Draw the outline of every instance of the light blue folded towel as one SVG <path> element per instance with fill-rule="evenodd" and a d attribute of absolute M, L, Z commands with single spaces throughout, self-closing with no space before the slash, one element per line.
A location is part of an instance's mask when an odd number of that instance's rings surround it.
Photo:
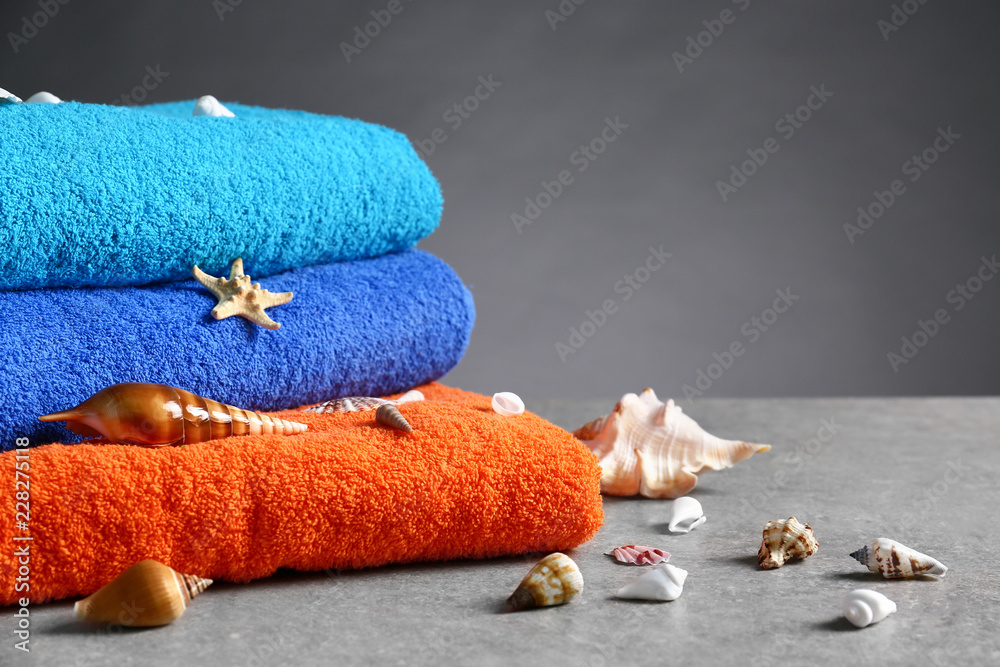
<path fill-rule="evenodd" d="M 56 286 L 102 286 L 137 285 L 187 279 L 194 264 L 213 274 L 222 274 L 236 257 L 242 257 L 257 279 L 293 268 L 382 255 L 410 248 L 434 230 L 441 216 L 442 197 L 439 185 L 404 135 L 388 128 L 344 118 L 226 103 L 236 117 L 193 117 L 194 100 L 132 108 L 77 103 L 0 105 L 0 289 L 29 289 Z"/>

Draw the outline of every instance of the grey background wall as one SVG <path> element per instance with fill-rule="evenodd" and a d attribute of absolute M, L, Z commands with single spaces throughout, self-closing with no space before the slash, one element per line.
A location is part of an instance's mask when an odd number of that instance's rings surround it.
<path fill-rule="evenodd" d="M 446 381 L 482 393 L 510 389 L 527 398 L 608 398 L 649 386 L 674 397 L 915 394 L 994 394 L 1000 392 L 1000 283 L 991 259 L 1000 251 L 997 197 L 999 5 L 978 1 L 801 3 L 746 0 L 679 3 L 546 0 L 531 3 L 401 0 L 399 14 L 385 14 L 388 0 L 350 2 L 226 0 L 165 3 L 5 1 L 0 9 L 0 86 L 24 97 L 43 89 L 77 101 L 119 103 L 137 87 L 147 103 L 215 94 L 220 99 L 357 117 L 399 129 L 417 142 L 442 185 L 446 202 L 441 228 L 421 246 L 448 261 L 473 290 L 479 316 L 467 356 Z M 349 47 L 375 13 L 392 20 Z M 874 216 L 858 226 L 859 206 Z M 670 257 L 649 260 L 651 247 Z"/>

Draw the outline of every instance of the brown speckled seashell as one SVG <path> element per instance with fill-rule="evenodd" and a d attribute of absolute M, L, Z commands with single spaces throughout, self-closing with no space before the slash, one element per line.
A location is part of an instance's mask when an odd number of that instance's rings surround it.
<path fill-rule="evenodd" d="M 879 572 L 887 579 L 912 578 L 923 575 L 942 577 L 947 573 L 948 568 L 944 564 L 929 556 L 888 538 L 879 538 L 870 544 L 849 555 L 854 558 L 874 572 Z"/>
<path fill-rule="evenodd" d="M 759 566 L 764 569 L 780 568 L 789 559 L 804 559 L 818 551 L 818 543 L 815 538 L 811 525 L 799 522 L 795 517 L 791 517 L 786 520 L 768 522 L 764 528 L 762 541 L 758 554 Z"/>

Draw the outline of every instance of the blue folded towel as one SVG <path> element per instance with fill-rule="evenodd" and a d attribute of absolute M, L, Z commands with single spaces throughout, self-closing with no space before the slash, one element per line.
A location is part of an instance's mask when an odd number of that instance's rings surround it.
<path fill-rule="evenodd" d="M 147 287 L 59 289 L 0 292 L 0 347 L 5 354 L 0 382 L 0 449 L 12 449 L 15 437 L 28 437 L 32 443 L 79 440 L 60 423 L 41 424 L 37 416 L 73 407 L 106 386 L 129 381 L 169 384 L 243 409 L 280 410 L 346 395 L 381 395 L 402 391 L 441 377 L 459 361 L 467 345 L 474 318 L 473 298 L 446 263 L 421 250 L 411 250 L 374 259 L 296 269 L 262 280 L 261 287 L 272 292 L 294 291 L 292 301 L 266 311 L 282 328 L 268 331 L 237 316 L 217 321 L 209 315 L 217 300 L 195 280 Z M 245 263 L 246 273 L 256 280 L 253 264 Z"/>
<path fill-rule="evenodd" d="M 404 135 L 384 127 L 345 118 L 228 104 L 236 118 L 192 117 L 194 101 L 130 108 L 81 103 L 0 105 L 0 289 L 29 289 L 53 286 L 102 286 L 139 285 L 187 279 L 194 264 L 218 275 L 238 256 L 261 278 L 297 267 L 370 257 L 408 249 L 434 230 L 441 216 L 442 197 L 439 185 Z"/>

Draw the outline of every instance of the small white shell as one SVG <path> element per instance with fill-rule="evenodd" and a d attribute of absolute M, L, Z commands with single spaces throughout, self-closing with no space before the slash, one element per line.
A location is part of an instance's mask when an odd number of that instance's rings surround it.
<path fill-rule="evenodd" d="M 703 524 L 707 519 L 704 514 L 700 501 L 691 497 L 685 496 L 675 499 L 671 504 L 668 515 L 668 531 L 675 533 L 687 533 Z"/>
<path fill-rule="evenodd" d="M 0 104 L 18 104 L 23 103 L 21 99 L 15 95 L 1 88 L 0 89 Z"/>
<path fill-rule="evenodd" d="M 411 402 L 421 401 L 425 400 L 425 396 L 418 390 L 412 389 L 400 396 L 395 402 L 399 404 Z"/>
<path fill-rule="evenodd" d="M 523 401 L 515 394 L 509 392 L 495 393 L 492 399 L 492 406 L 495 412 L 506 417 L 512 417 L 523 413 L 525 408 Z"/>
<path fill-rule="evenodd" d="M 862 628 L 882 620 L 892 613 L 896 612 L 897 608 L 895 603 L 882 594 L 870 589 L 856 589 L 847 594 L 844 598 L 842 604 L 843 612 L 848 621 L 857 627 Z"/>
<path fill-rule="evenodd" d="M 620 598 L 659 601 L 673 601 L 680 597 L 688 572 L 669 563 L 661 563 L 653 568 L 648 572 L 617 591 L 616 596 Z"/>
<path fill-rule="evenodd" d="M 30 96 L 25 102 L 29 104 L 36 103 L 42 103 L 57 104 L 63 101 L 58 97 L 45 91 L 41 91 Z"/>
<path fill-rule="evenodd" d="M 199 98 L 196 102 L 193 112 L 194 116 L 231 117 L 236 116 L 212 95 L 206 95 Z"/>

